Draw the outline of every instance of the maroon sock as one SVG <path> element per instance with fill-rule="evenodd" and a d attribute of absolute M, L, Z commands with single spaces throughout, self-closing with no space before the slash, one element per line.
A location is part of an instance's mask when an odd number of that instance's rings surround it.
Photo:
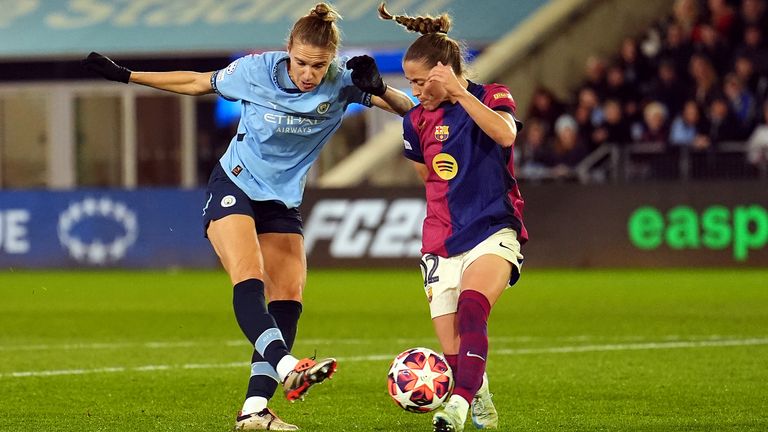
<path fill-rule="evenodd" d="M 447 362 L 455 378 L 458 368 L 458 354 L 445 354 L 443 355 Z"/>
<path fill-rule="evenodd" d="M 453 393 L 460 396 L 470 402 L 481 386 L 485 369 L 488 350 L 487 322 L 491 307 L 489 302 L 485 296 L 479 292 L 472 290 L 465 290 L 459 295 L 457 316 L 460 340 L 460 346 L 457 365 L 459 374 L 455 374 L 455 388 Z"/>

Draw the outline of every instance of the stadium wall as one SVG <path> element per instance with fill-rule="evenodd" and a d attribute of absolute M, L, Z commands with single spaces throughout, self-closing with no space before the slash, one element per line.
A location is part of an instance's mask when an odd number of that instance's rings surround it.
<path fill-rule="evenodd" d="M 532 239 L 523 247 L 527 267 L 653 268 L 658 267 L 768 267 L 768 191 L 761 182 L 705 182 L 590 186 L 564 184 L 528 185 L 523 189 L 526 200 L 525 221 Z M 33 191 L 0 191 L 0 268 L 95 268 L 114 267 L 137 268 L 215 268 L 219 263 L 201 232 L 202 209 L 206 200 L 203 190 L 152 189 L 131 191 L 94 189 L 65 192 Z M 305 224 L 305 241 L 311 267 L 418 267 L 421 223 L 426 209 L 420 188 L 358 189 L 310 190 L 302 207 Z"/>

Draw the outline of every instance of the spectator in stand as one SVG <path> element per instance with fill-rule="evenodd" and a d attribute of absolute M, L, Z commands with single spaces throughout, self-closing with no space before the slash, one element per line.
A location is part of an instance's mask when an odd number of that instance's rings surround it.
<path fill-rule="evenodd" d="M 531 107 L 528 113 L 528 120 L 535 119 L 542 121 L 548 136 L 553 129 L 554 123 L 558 117 L 564 113 L 564 108 L 562 104 L 548 88 L 539 86 L 535 89 L 531 100 Z"/>
<path fill-rule="evenodd" d="M 674 63 L 678 77 L 682 77 L 687 75 L 688 65 L 693 49 L 689 36 L 685 34 L 681 26 L 676 23 L 671 23 L 666 29 L 666 33 L 662 47 L 657 58 L 669 59 Z"/>
<path fill-rule="evenodd" d="M 596 125 L 602 123 L 603 119 L 603 111 L 600 105 L 600 100 L 592 87 L 585 86 L 579 91 L 576 105 L 573 111 L 576 122 L 577 121 L 579 134 L 582 139 L 588 146 L 591 151 L 596 147 L 596 143 L 592 142 L 592 133 Z"/>
<path fill-rule="evenodd" d="M 550 176 L 556 179 L 574 179 L 576 174 L 575 169 L 578 165 L 589 153 L 589 151 L 580 138 L 578 132 L 578 126 L 575 120 L 572 116 L 565 114 L 558 118 L 555 124 L 555 137 L 553 143 L 552 150 L 545 162 L 550 169 Z"/>
<path fill-rule="evenodd" d="M 762 105 L 762 121 L 753 131 L 747 142 L 747 159 L 749 163 L 755 166 L 760 167 L 764 170 L 768 169 L 768 100 Z"/>
<path fill-rule="evenodd" d="M 640 138 L 640 142 L 649 143 L 656 143 L 665 147 L 669 137 L 669 132 L 667 120 L 668 116 L 667 108 L 660 102 L 654 101 L 647 104 L 643 111 L 643 117 L 644 121 L 642 131 Z"/>
<path fill-rule="evenodd" d="M 693 37 L 698 25 L 700 24 L 700 17 L 699 4 L 697 0 L 675 0 L 673 7 L 673 22 L 679 26 L 686 40 L 694 40 Z"/>
<path fill-rule="evenodd" d="M 621 104 L 623 110 L 627 116 L 632 117 L 637 113 L 638 95 L 636 90 L 637 86 L 626 81 L 624 69 L 618 65 L 613 65 L 608 68 L 606 76 L 606 89 L 604 97 L 606 100 L 611 99 L 618 100 Z"/>
<path fill-rule="evenodd" d="M 738 45 L 742 40 L 745 29 L 750 26 L 754 26 L 761 29 L 768 28 L 768 17 L 766 0 L 741 0 L 739 11 L 735 21 L 733 34 L 735 39 L 732 41 L 734 45 Z"/>
<path fill-rule="evenodd" d="M 693 100 L 688 100 L 684 105 L 682 112 L 676 116 L 671 125 L 669 139 L 670 144 L 674 146 L 687 147 L 693 147 L 697 137 L 702 129 L 702 120 L 698 104 Z"/>
<path fill-rule="evenodd" d="M 734 61 L 734 72 L 745 86 L 756 98 L 759 104 L 768 99 L 768 75 L 758 75 L 755 71 L 754 64 L 750 58 L 743 55 L 737 55 Z"/>
<path fill-rule="evenodd" d="M 624 73 L 626 84 L 635 88 L 647 82 L 650 74 L 647 60 L 638 50 L 637 42 L 632 38 L 625 38 L 622 43 L 619 55 L 618 64 Z"/>
<path fill-rule="evenodd" d="M 708 0 L 708 12 L 709 18 L 708 22 L 720 36 L 725 40 L 730 40 L 732 37 L 732 32 L 735 27 L 736 14 L 733 8 L 728 2 L 727 0 Z"/>
<path fill-rule="evenodd" d="M 587 60 L 585 66 L 585 81 L 580 90 L 586 87 L 591 88 L 596 94 L 598 98 L 602 98 L 605 90 L 605 83 L 606 65 L 604 60 L 598 56 L 590 56 Z"/>
<path fill-rule="evenodd" d="M 708 107 L 707 115 L 704 122 L 703 134 L 698 137 L 694 145 L 697 149 L 716 148 L 719 143 L 738 140 L 738 126 L 730 110 L 728 102 L 726 98 L 722 96 L 717 96 L 711 101 Z"/>
<path fill-rule="evenodd" d="M 594 150 L 598 145 L 592 141 L 592 134 L 595 128 L 594 124 L 592 122 L 592 109 L 585 105 L 578 104 L 573 111 L 573 117 L 577 123 L 577 127 L 580 140 L 585 143 L 590 150 Z"/>
<path fill-rule="evenodd" d="M 744 85 L 735 73 L 729 73 L 724 80 L 724 92 L 729 102 L 731 110 L 738 126 L 738 139 L 747 139 L 754 126 L 756 118 L 756 111 L 757 105 L 754 97 Z"/>
<path fill-rule="evenodd" d="M 728 40 L 721 36 L 711 24 L 704 24 L 700 26 L 700 40 L 695 45 L 695 51 L 707 57 L 716 70 L 718 75 L 721 76 L 727 71 L 730 65 L 731 54 L 731 50 L 726 41 Z"/>
<path fill-rule="evenodd" d="M 519 158 L 516 158 L 520 165 L 519 173 L 521 178 L 533 180 L 549 177 L 549 170 L 547 165 L 551 159 L 549 141 L 549 131 L 544 121 L 538 118 L 531 118 L 526 121 L 525 126 L 516 140 L 515 149 L 520 149 L 521 153 Z"/>
<path fill-rule="evenodd" d="M 669 113 L 679 113 L 687 96 L 685 85 L 680 81 L 673 61 L 664 59 L 659 62 L 657 76 L 649 86 L 646 95 L 646 99 L 658 101 L 664 104 Z"/>
<path fill-rule="evenodd" d="M 610 99 L 603 104 L 604 120 L 594 131 L 592 135 L 592 141 L 599 146 L 605 143 L 612 144 L 625 145 L 631 141 L 630 128 L 628 123 L 624 117 L 620 102 L 614 99 Z"/>
<path fill-rule="evenodd" d="M 765 44 L 765 29 L 752 25 L 745 28 L 743 33 L 743 37 L 736 49 L 737 55 L 748 57 L 752 62 L 757 73 L 763 75 L 768 74 L 768 48 Z"/>
<path fill-rule="evenodd" d="M 689 95 L 703 108 L 707 107 L 714 97 L 718 95 L 719 91 L 718 84 L 718 78 L 715 70 L 710 60 L 706 56 L 699 54 L 694 54 L 691 58 L 689 65 L 689 73 L 693 80 L 693 84 Z"/>

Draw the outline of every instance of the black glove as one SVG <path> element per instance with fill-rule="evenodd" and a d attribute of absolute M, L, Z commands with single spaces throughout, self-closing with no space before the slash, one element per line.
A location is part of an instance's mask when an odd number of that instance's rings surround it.
<path fill-rule="evenodd" d="M 387 86 L 382 79 L 374 59 L 367 55 L 353 57 L 347 61 L 346 68 L 352 71 L 352 80 L 356 87 L 365 92 L 377 96 L 381 96 L 386 92 Z"/>
<path fill-rule="evenodd" d="M 81 65 L 85 68 L 109 80 L 119 82 L 128 83 L 132 72 L 131 70 L 116 64 L 109 58 L 95 52 L 91 52 L 86 59 L 81 60 Z"/>

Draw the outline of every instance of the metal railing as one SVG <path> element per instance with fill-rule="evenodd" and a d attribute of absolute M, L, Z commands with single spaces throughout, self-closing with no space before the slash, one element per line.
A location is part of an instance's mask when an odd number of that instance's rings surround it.
<path fill-rule="evenodd" d="M 584 184 L 613 182 L 611 183 L 663 180 L 674 180 L 681 181 L 719 179 L 753 179 L 768 180 L 768 160 L 764 159 L 756 165 L 747 161 L 747 144 L 743 142 L 722 142 L 705 149 L 668 145 L 663 142 L 642 142 L 626 144 L 604 144 L 597 148 L 574 167 L 562 167 L 520 166 L 517 171 L 518 179 L 525 182 L 574 181 Z"/>

